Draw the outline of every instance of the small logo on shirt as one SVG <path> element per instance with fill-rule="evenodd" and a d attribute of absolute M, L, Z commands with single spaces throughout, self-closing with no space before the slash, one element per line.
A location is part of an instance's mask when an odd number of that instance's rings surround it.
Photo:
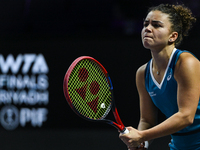
<path fill-rule="evenodd" d="M 151 97 L 156 96 L 156 93 L 152 92 L 149 92 L 149 94 Z"/>
<path fill-rule="evenodd" d="M 172 75 L 172 73 L 170 72 L 167 78 L 167 82 L 168 81 L 171 79 Z"/>

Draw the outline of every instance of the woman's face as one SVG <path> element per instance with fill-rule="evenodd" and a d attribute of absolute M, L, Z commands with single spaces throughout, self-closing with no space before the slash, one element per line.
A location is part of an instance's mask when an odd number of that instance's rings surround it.
<path fill-rule="evenodd" d="M 171 30 L 171 24 L 168 17 L 168 14 L 163 13 L 160 11 L 153 11 L 149 12 L 145 20 L 144 21 L 144 25 L 141 34 L 143 45 L 145 48 L 152 49 L 162 49 L 167 46 L 170 38 Z"/>

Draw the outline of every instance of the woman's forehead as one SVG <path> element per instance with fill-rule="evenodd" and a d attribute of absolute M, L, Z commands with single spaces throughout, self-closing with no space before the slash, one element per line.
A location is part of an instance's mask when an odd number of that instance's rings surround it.
<path fill-rule="evenodd" d="M 144 20 L 151 20 L 163 22 L 169 21 L 169 15 L 165 13 L 163 13 L 160 11 L 152 11 L 148 13 L 146 19 Z"/>

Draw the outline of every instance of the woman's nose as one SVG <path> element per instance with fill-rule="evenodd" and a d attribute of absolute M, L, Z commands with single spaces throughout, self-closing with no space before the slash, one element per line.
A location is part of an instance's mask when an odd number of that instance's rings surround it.
<path fill-rule="evenodd" d="M 145 27 L 145 31 L 147 32 L 151 32 L 151 25 L 149 23 L 149 25 Z"/>

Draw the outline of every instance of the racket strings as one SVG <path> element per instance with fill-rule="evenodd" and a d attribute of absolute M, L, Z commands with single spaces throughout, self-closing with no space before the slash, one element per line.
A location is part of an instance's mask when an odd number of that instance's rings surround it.
<path fill-rule="evenodd" d="M 77 112 L 86 117 L 92 119 L 96 120 L 97 119 L 103 119 L 108 113 L 110 109 L 111 105 L 111 98 L 112 100 L 110 87 L 106 76 L 99 66 L 94 62 L 90 60 L 84 59 L 79 62 L 74 68 L 69 78 L 68 87 L 70 97 L 72 101 L 72 103 Z"/>

